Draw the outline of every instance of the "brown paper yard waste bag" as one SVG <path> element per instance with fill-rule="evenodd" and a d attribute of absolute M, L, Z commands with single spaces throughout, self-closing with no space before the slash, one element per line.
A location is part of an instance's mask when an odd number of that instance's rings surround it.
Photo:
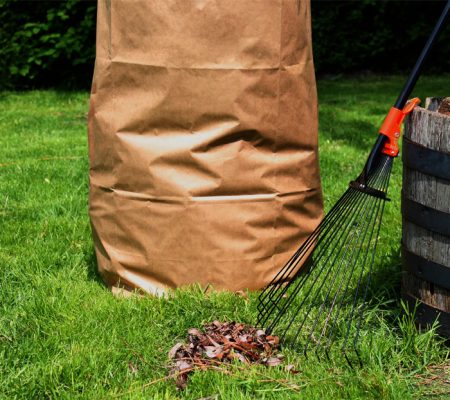
<path fill-rule="evenodd" d="M 322 218 L 322 202 L 317 153 L 317 103 L 311 44 L 309 1 L 302 0 L 186 0 L 110 1 L 100 0 L 98 11 L 96 60 L 89 114 L 90 214 L 99 269 L 104 280 L 112 287 L 139 288 L 156 295 L 166 289 L 196 282 L 220 289 L 239 290 L 244 288 L 255 289 L 265 286 Z"/>

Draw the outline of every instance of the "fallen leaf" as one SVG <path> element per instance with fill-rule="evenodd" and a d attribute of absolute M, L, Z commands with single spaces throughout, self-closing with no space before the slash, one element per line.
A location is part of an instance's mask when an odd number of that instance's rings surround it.
<path fill-rule="evenodd" d="M 277 345 L 279 344 L 279 337 L 277 336 L 272 336 L 270 335 L 266 337 L 266 339 L 269 343 Z"/>
<path fill-rule="evenodd" d="M 137 374 L 138 373 L 138 369 L 136 365 L 131 362 L 128 363 L 128 367 L 129 371 L 133 374 Z"/>
<path fill-rule="evenodd" d="M 239 335 L 238 338 L 240 342 L 244 342 L 247 343 L 248 339 L 250 336 L 247 334 L 242 334 L 244 335 Z"/>
<path fill-rule="evenodd" d="M 211 338 L 211 336 L 206 335 L 207 337 L 210 341 L 215 347 L 221 347 L 220 344 L 219 344 Z"/>
<path fill-rule="evenodd" d="M 189 374 L 196 370 L 216 369 L 218 360 L 223 365 L 237 359 L 244 364 L 258 364 L 271 367 L 279 365 L 283 362 L 283 355 L 278 353 L 279 337 L 272 335 L 266 335 L 266 331 L 244 324 L 233 321 L 223 322 L 216 320 L 203 326 L 202 329 L 190 328 L 187 333 L 187 344 L 177 343 L 169 352 L 169 357 L 174 360 L 171 371 L 175 379 L 175 383 L 178 389 L 184 389 L 187 385 Z M 286 370 L 292 373 L 298 373 L 293 366 Z"/>
<path fill-rule="evenodd" d="M 291 364 L 290 364 L 286 366 L 286 371 L 292 374 L 297 374 L 301 371 L 299 371 L 295 369 L 295 365 Z"/>
<path fill-rule="evenodd" d="M 186 370 L 191 368 L 192 366 L 191 364 L 184 360 L 180 360 L 176 362 L 176 367 L 181 371 Z"/>
<path fill-rule="evenodd" d="M 265 362 L 266 365 L 272 367 L 276 366 L 282 363 L 282 360 L 280 358 L 274 357 L 269 357 Z"/>
<path fill-rule="evenodd" d="M 201 336 L 202 334 L 199 330 L 195 328 L 192 328 L 188 330 L 188 334 L 196 336 Z"/>
<path fill-rule="evenodd" d="M 220 354 L 222 351 L 222 349 L 218 347 L 213 347 L 213 349 L 209 349 L 205 351 L 206 356 L 210 358 L 217 358 L 218 354 Z"/>
<path fill-rule="evenodd" d="M 237 358 L 242 362 L 247 364 L 248 363 L 250 362 L 248 360 L 243 354 L 239 353 L 235 353 Z"/>
<path fill-rule="evenodd" d="M 249 296 L 248 295 L 245 291 L 239 290 L 240 291 L 236 291 L 235 294 L 242 297 L 246 300 L 249 300 Z"/>
<path fill-rule="evenodd" d="M 183 390 L 186 388 L 187 384 L 188 375 L 185 373 L 181 373 L 177 375 L 176 382 L 176 386 L 178 390 Z"/>
<path fill-rule="evenodd" d="M 179 342 L 178 343 L 174 345 L 171 349 L 168 354 L 170 359 L 176 358 L 175 357 L 175 356 L 178 351 L 183 345 L 183 343 Z"/>

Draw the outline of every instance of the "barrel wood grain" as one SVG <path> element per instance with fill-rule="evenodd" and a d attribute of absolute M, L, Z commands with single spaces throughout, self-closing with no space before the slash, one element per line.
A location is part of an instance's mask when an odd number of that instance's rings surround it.
<path fill-rule="evenodd" d="M 450 98 L 430 98 L 426 103 L 429 109 L 416 108 L 406 121 L 404 136 L 411 141 L 425 147 L 445 153 L 450 153 L 450 115 L 447 115 L 447 104 L 450 104 Z M 404 164 L 403 173 L 403 188 L 402 193 L 403 199 L 409 199 L 436 210 L 450 214 L 450 182 L 446 180 L 411 169 Z M 450 268 L 450 238 L 417 225 L 408 220 L 403 216 L 403 234 L 402 245 L 407 250 L 426 259 Z M 439 286 L 435 283 L 428 282 L 410 273 L 404 264 L 402 286 L 403 293 L 412 298 L 418 299 L 429 306 L 441 311 L 450 313 L 450 290 Z M 441 330 L 447 334 L 450 330 L 450 326 Z M 420 314 L 417 320 L 420 324 Z"/>

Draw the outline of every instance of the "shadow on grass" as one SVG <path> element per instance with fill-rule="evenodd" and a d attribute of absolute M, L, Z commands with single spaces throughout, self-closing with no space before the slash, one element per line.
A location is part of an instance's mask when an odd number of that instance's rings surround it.
<path fill-rule="evenodd" d="M 87 253 L 85 255 L 85 260 L 87 268 L 87 276 L 88 278 L 97 282 L 105 286 L 105 284 L 103 280 L 98 271 L 98 267 L 97 260 L 95 253 L 96 252 L 92 249 Z"/>
<path fill-rule="evenodd" d="M 375 308 L 385 312 L 383 313 L 386 321 L 392 328 L 397 329 L 399 324 L 398 317 L 401 312 L 401 308 L 400 304 L 401 298 L 401 261 L 400 248 L 393 249 L 387 254 L 383 258 L 382 262 L 375 263 L 373 267 L 367 299 L 367 308 Z M 365 279 L 366 281 L 370 278 L 366 275 Z"/>
<path fill-rule="evenodd" d="M 381 263 L 376 263 L 373 268 L 373 272 L 371 282 L 371 291 L 373 296 L 382 300 L 400 299 L 401 267 L 401 259 L 400 248 L 396 249 L 392 249 L 389 253 L 385 255 L 385 260 Z"/>
<path fill-rule="evenodd" d="M 336 116 L 332 116 L 332 112 L 324 111 L 321 116 L 320 134 L 323 139 L 332 141 L 340 141 L 360 151 L 364 151 L 364 155 L 369 152 L 376 139 L 378 134 L 376 125 L 359 119 L 346 119 Z"/>

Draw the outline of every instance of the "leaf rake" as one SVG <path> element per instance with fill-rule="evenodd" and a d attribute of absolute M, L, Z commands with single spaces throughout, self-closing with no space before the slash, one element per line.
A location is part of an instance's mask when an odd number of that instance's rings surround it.
<path fill-rule="evenodd" d="M 358 361 L 362 364 L 357 345 L 359 339 L 381 224 L 386 201 L 393 160 L 399 154 L 398 141 L 403 120 L 421 100 L 416 98 L 407 102 L 408 97 L 412 91 L 422 70 L 423 65 L 449 14 L 450 4 L 448 0 L 440 17 L 397 100 L 387 115 L 380 129 L 380 133 L 371 151 L 363 170 L 356 180 L 350 182 L 349 187 L 314 231 L 273 279 L 269 286 L 260 293 L 258 305 L 258 325 L 265 327 L 268 333 L 274 332 L 284 341 L 294 346 L 301 344 L 305 357 L 313 347 L 317 355 L 323 351 L 329 360 L 332 346 L 337 343 L 348 363 L 352 365 L 349 348 L 353 348 Z"/>

